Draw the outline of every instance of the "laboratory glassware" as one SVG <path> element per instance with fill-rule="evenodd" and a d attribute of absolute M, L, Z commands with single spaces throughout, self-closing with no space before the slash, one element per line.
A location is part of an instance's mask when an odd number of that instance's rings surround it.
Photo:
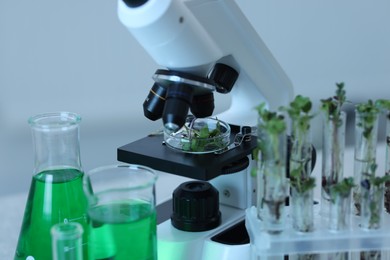
<path fill-rule="evenodd" d="M 83 260 L 82 249 L 82 240 L 83 228 L 79 223 L 75 222 L 69 222 L 67 223 L 62 223 L 56 224 L 51 228 L 52 244 L 52 254 L 53 260 Z"/>
<path fill-rule="evenodd" d="M 53 225 L 60 223 L 79 222 L 85 231 L 87 224 L 86 212 L 87 208 L 87 200 L 83 190 L 82 179 L 84 174 L 82 168 L 80 157 L 79 132 L 80 115 L 68 112 L 55 112 L 33 116 L 28 120 L 31 128 L 34 152 L 34 170 L 18 242 L 15 254 L 15 259 L 51 259 L 52 250 L 50 230 Z M 83 256 L 87 259 L 86 233 L 83 233 Z"/>
<path fill-rule="evenodd" d="M 355 138 L 354 161 L 354 178 L 356 185 L 353 190 L 353 201 L 354 205 L 353 209 L 355 214 L 360 216 L 361 212 L 361 185 L 359 185 L 362 181 L 371 177 L 375 176 L 376 160 L 376 156 L 378 133 L 379 116 L 380 110 L 376 108 L 374 104 L 369 101 L 366 103 L 362 103 L 358 104 L 355 110 Z"/>
<path fill-rule="evenodd" d="M 258 155 L 257 178 L 258 189 L 257 192 L 257 203 L 258 217 L 262 222 L 265 230 L 272 234 L 279 233 L 283 231 L 285 227 L 285 222 L 286 216 L 285 205 L 288 194 L 288 183 L 286 174 L 287 154 L 287 145 L 286 124 L 283 116 L 267 110 L 262 104 L 259 108 L 258 141 L 258 146 L 260 151 Z"/>
<path fill-rule="evenodd" d="M 89 237 L 88 247 L 91 259 L 113 259 L 117 260 L 132 259 L 139 259 L 152 260 L 157 259 L 157 251 L 155 193 L 155 183 L 157 179 L 156 172 L 150 168 L 138 165 L 120 164 L 122 165 L 112 165 L 99 167 L 88 172 L 84 178 L 84 190 L 87 196 L 89 205 L 88 207 Z"/>
<path fill-rule="evenodd" d="M 386 111 L 386 134 L 385 139 L 386 137 L 385 145 L 386 143 L 385 154 L 385 175 L 390 175 L 390 111 Z M 384 202 L 385 208 L 387 213 L 390 214 L 390 181 L 385 182 L 385 195 Z"/>
<path fill-rule="evenodd" d="M 340 182 L 344 177 L 344 162 L 345 140 L 345 136 L 347 115 L 344 111 L 340 111 L 340 113 L 335 116 L 324 113 L 322 115 L 323 126 L 322 139 L 323 144 L 322 153 L 322 169 L 321 173 L 322 177 L 321 182 L 321 216 L 328 217 L 330 206 L 330 187 Z"/>

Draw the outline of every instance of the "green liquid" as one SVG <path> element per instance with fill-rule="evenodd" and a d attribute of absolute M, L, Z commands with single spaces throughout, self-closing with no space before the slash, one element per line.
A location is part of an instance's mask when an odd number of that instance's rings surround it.
<path fill-rule="evenodd" d="M 36 260 L 48 260 L 52 259 L 52 250 L 50 229 L 54 224 L 66 222 L 79 222 L 84 228 L 83 241 L 87 241 L 87 220 L 86 216 L 87 202 L 85 195 L 83 191 L 82 182 L 83 173 L 75 169 L 61 169 L 59 170 L 50 170 L 39 173 L 33 177 L 26 206 L 18 243 L 14 260 L 25 260 L 28 256 L 32 256 Z M 84 259 L 87 259 L 87 250 L 83 251 Z"/>
<path fill-rule="evenodd" d="M 88 213 L 90 221 L 89 238 L 89 253 L 90 259 L 97 259 L 101 260 L 105 259 L 126 260 L 150 260 L 157 259 L 156 224 L 156 214 L 155 210 L 150 204 L 136 201 L 102 205 L 89 209 Z"/>

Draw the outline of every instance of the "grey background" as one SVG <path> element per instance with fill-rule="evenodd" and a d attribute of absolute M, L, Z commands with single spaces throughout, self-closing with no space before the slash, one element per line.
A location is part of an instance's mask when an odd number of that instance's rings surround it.
<path fill-rule="evenodd" d="M 143 117 L 142 104 L 153 82 L 151 76 L 158 67 L 120 23 L 117 17 L 115 0 L 69 0 L 65 1 L 51 0 L 0 0 L 0 195 L 27 191 L 30 183 L 33 163 L 30 130 L 27 124 L 28 117 L 39 113 L 64 110 L 79 113 L 83 119 L 81 126 L 81 143 L 82 159 L 85 170 L 116 162 L 116 148 L 144 136 L 160 127 L 160 122 L 152 122 Z M 286 72 L 295 87 L 295 93 L 311 97 L 318 108 L 319 99 L 333 95 L 336 82 L 345 82 L 349 99 L 354 103 L 379 98 L 390 98 L 389 88 L 390 80 L 390 1 L 337 0 L 319 1 L 306 0 L 284 1 L 237 0 L 239 5 Z M 215 114 L 227 108 L 230 100 L 229 96 L 218 95 Z M 314 126 L 313 141 L 319 147 L 321 127 L 318 121 Z M 350 140 L 353 135 L 350 130 L 347 135 Z"/>

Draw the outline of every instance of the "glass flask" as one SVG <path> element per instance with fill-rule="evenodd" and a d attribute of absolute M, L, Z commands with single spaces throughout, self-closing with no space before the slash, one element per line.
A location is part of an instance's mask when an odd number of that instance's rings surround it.
<path fill-rule="evenodd" d="M 55 225 L 51 228 L 52 244 L 52 252 L 53 260 L 83 260 L 82 253 L 82 240 L 83 228 L 79 223 L 75 222 L 69 222 L 67 223 L 60 223 Z"/>
<path fill-rule="evenodd" d="M 58 112 L 38 115 L 30 118 L 29 123 L 32 133 L 34 157 L 34 166 L 31 184 L 27 200 L 22 224 L 14 259 L 44 260 L 52 258 L 52 249 L 50 229 L 54 225 L 59 223 L 78 222 L 85 231 L 87 227 L 86 211 L 87 207 L 87 200 L 83 190 L 82 180 L 83 174 L 80 157 L 79 130 L 80 116 L 76 114 L 67 112 Z M 87 260 L 87 232 L 83 233 L 83 257 Z"/>

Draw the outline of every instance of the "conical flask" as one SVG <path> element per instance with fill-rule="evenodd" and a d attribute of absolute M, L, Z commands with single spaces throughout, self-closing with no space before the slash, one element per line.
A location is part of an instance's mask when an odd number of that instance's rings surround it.
<path fill-rule="evenodd" d="M 79 222 L 85 231 L 87 227 L 87 200 L 83 190 L 82 182 L 83 174 L 80 157 L 79 132 L 80 116 L 76 114 L 67 112 L 41 114 L 30 118 L 29 122 L 32 134 L 34 153 L 34 169 L 20 233 L 14 259 L 43 260 L 50 260 L 52 250 L 50 229 L 54 225 L 60 223 Z M 87 232 L 83 233 L 83 253 L 84 259 L 88 259 L 86 241 Z"/>

